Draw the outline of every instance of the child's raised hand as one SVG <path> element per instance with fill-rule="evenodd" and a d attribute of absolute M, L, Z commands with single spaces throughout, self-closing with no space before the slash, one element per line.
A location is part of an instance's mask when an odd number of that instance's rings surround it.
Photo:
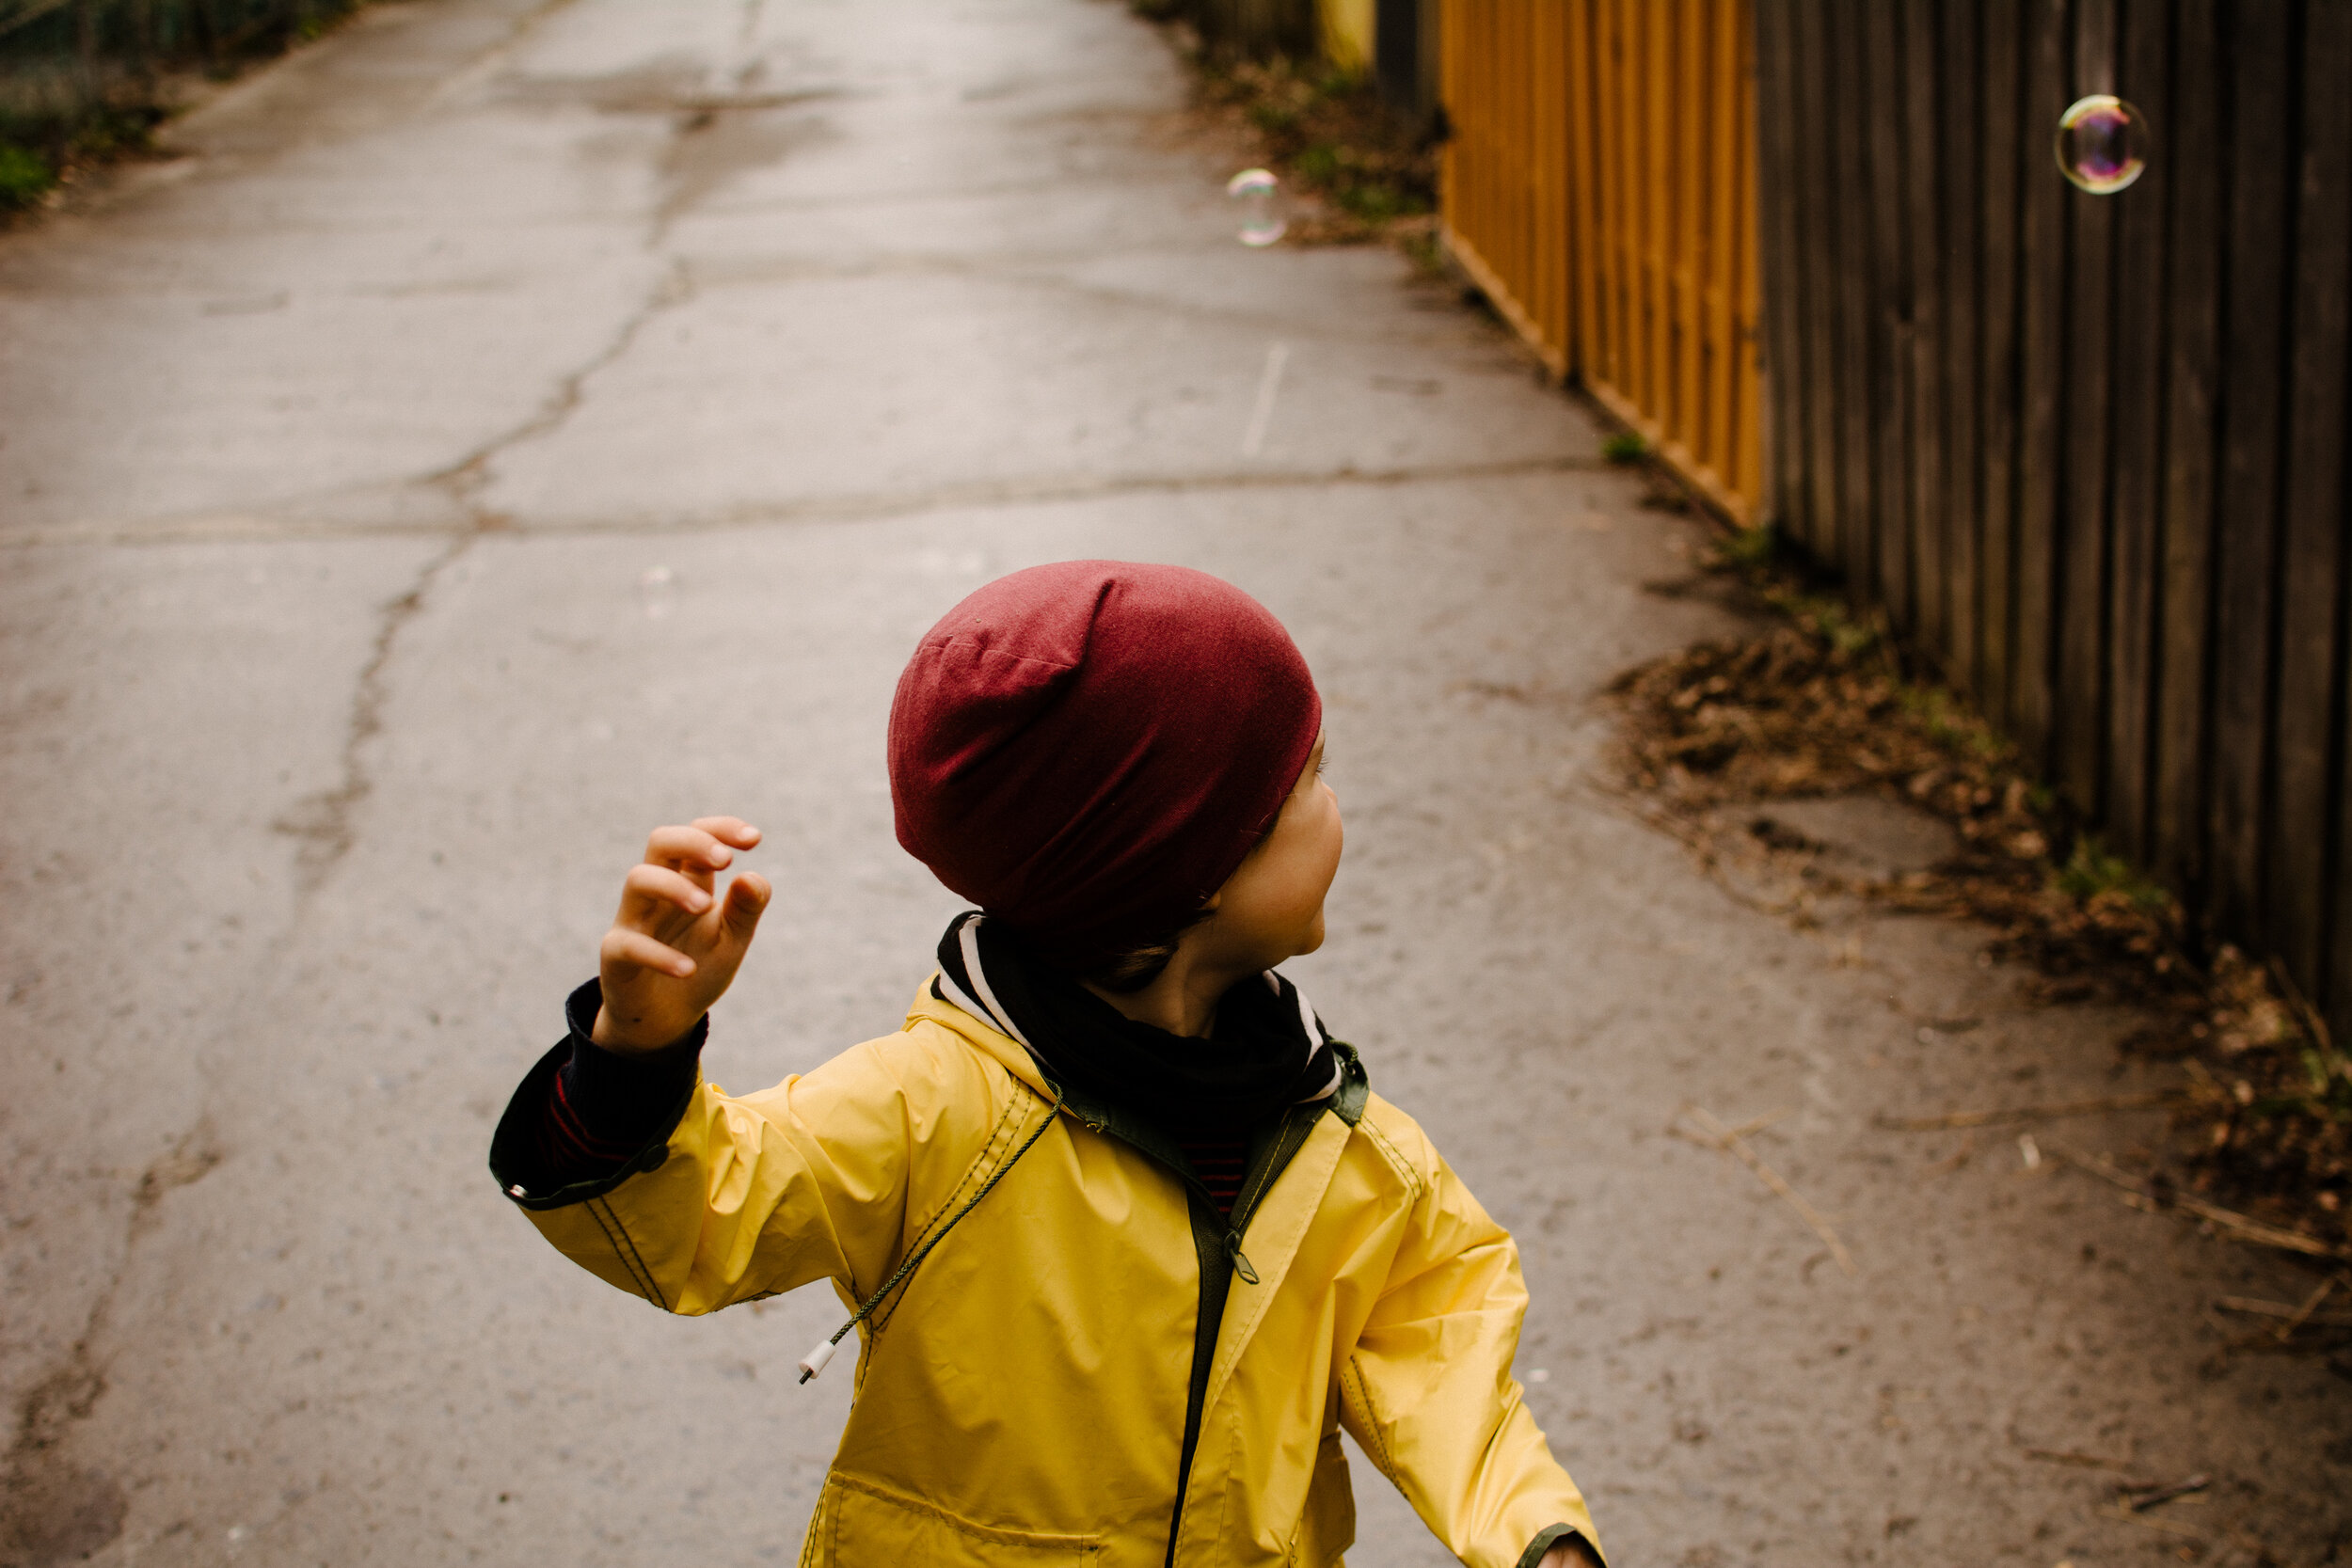
<path fill-rule="evenodd" d="M 654 1051 L 685 1037 L 731 984 L 771 895 L 770 882 L 754 872 L 739 873 L 722 895 L 714 893 L 715 875 L 761 840 L 759 831 L 735 817 L 716 816 L 655 830 L 648 839 L 645 860 L 628 875 L 616 917 L 600 946 L 601 1008 L 594 1027 L 595 1043 L 621 1053 Z"/>

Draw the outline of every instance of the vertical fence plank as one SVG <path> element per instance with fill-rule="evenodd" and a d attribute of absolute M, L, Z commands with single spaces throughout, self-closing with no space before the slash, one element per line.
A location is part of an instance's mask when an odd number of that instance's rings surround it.
<path fill-rule="evenodd" d="M 1562 350 L 1561 370 L 1564 376 L 1573 373 L 1576 353 L 1575 314 L 1572 279 L 1575 270 L 1573 246 L 1574 220 L 1570 199 L 1569 146 L 1573 99 L 1568 69 L 1568 12 L 1564 5 L 1544 8 L 1543 58 L 1546 64 L 1542 100 L 1545 110 L 1540 135 L 1545 162 L 1546 210 L 1542 231 L 1547 318 Z"/>
<path fill-rule="evenodd" d="M 1802 131 L 1796 182 L 1800 201 L 1797 257 L 1792 271 L 1802 287 L 1806 424 L 1805 543 L 1820 559 L 1842 560 L 1846 527 L 1842 507 L 1842 380 L 1844 363 L 1836 300 L 1839 282 L 1837 168 L 1826 109 L 1835 77 L 1830 59 L 1830 0 L 1791 0 L 1797 69 L 1794 117 Z"/>
<path fill-rule="evenodd" d="M 1642 102 L 1638 87 L 1639 15 L 1635 0 L 1609 0 L 1609 40 L 1603 54 L 1607 84 L 1604 114 L 1611 132 L 1613 252 L 1619 315 L 1609 383 L 1637 399 L 1645 316 L 1642 277 L 1642 199 L 1647 180 L 1640 160 L 1644 141 L 1639 133 Z"/>
<path fill-rule="evenodd" d="M 1979 622 L 1978 690 L 1985 711 L 1997 718 L 2008 712 L 2013 663 L 2014 577 L 2022 363 L 2018 308 L 2023 274 L 2019 122 L 2025 112 L 2026 0 L 1984 0 L 1982 39 L 1982 231 L 1979 326 L 1982 348 Z"/>
<path fill-rule="evenodd" d="M 1679 72 L 1682 95 L 1704 107 L 1688 128 L 1690 215 L 1681 243 L 1682 263 L 1690 272 L 1692 339 L 1681 356 L 1687 377 L 1683 439 L 1692 466 L 1700 472 L 1720 473 L 1723 457 L 1719 432 L 1724 412 L 1721 348 L 1728 323 L 1727 298 L 1718 271 L 1729 225 L 1726 210 L 1728 184 L 1720 172 L 1730 152 L 1729 129 L 1743 101 L 1725 94 L 1731 74 L 1725 70 L 1720 0 L 1690 0 L 1685 10 L 1684 55 Z"/>
<path fill-rule="evenodd" d="M 2218 82 L 2224 54 L 2218 0 L 2179 0 L 2173 27 L 2174 123 L 2165 140 L 2172 198 L 2168 238 L 2166 413 L 2155 753 L 2150 824 L 2153 863 L 2199 909 L 2205 905 L 2211 858 L 2206 815 L 2211 706 L 2211 662 L 2221 330 L 2222 252 L 2232 128 Z"/>
<path fill-rule="evenodd" d="M 1794 43 L 1788 0 L 1756 0 L 1753 18 L 1757 138 L 1758 256 L 1761 275 L 1761 317 L 1765 432 L 1769 444 L 1766 518 L 1794 537 L 1805 537 L 1800 484 L 1804 464 L 1807 392 L 1804 337 L 1798 302 L 1804 279 L 1797 273 L 1798 177 Z"/>
<path fill-rule="evenodd" d="M 2107 766 L 2103 793 L 2110 836 L 2115 846 L 2145 863 L 2151 852 L 2151 778 L 2160 551 L 2158 516 L 2163 452 L 2164 365 L 2169 316 L 2164 308 L 2166 216 L 2175 165 L 2165 144 L 2173 128 L 2169 92 L 2169 0 L 2128 0 L 2118 50 L 2118 90 L 2148 116 L 2159 141 L 2139 182 L 2116 198 L 2114 414 L 2107 651 L 2109 703 Z"/>
<path fill-rule="evenodd" d="M 1471 159 L 1465 153 L 1473 132 L 1473 110 L 1465 88 L 1467 15 L 1472 0 L 1454 0 L 1438 8 L 1438 98 L 1451 132 L 1438 148 L 1439 184 L 1438 206 L 1440 222 L 1449 231 L 1462 231 L 1468 182 L 1471 177 Z"/>
<path fill-rule="evenodd" d="M 2213 795 L 2214 882 L 2208 910 L 2217 927 L 2264 939 L 2271 929 L 2262 882 L 2266 770 L 2274 754 L 2270 721 L 2275 663 L 2277 541 L 2288 267 L 2294 239 L 2295 121 L 2293 0 L 2238 0 L 2230 29 L 2230 115 L 2234 128 L 2227 227 L 2220 495 L 2221 545 L 2217 561 Z"/>
<path fill-rule="evenodd" d="M 1525 11 L 1518 24 L 1520 45 L 1525 49 L 1520 75 L 1524 93 L 1521 127 L 1527 181 L 1524 274 L 1531 315 L 1552 352 L 1546 369 L 1556 376 L 1565 376 L 1566 342 L 1554 304 L 1557 289 L 1555 275 L 1558 215 L 1555 198 L 1559 158 L 1552 140 L 1558 81 L 1549 45 L 1556 7 L 1545 7 Z"/>
<path fill-rule="evenodd" d="M 1574 227 L 1570 281 L 1576 327 L 1573 367 L 1579 377 L 1589 382 L 1601 376 L 1605 363 L 1600 315 L 1601 280 L 1606 262 L 1597 196 L 1598 172 L 1596 154 L 1598 67 L 1594 51 L 1596 0 L 1565 0 L 1565 67 L 1568 78 L 1568 200 Z"/>
<path fill-rule="evenodd" d="M 2116 388 L 2112 370 L 2116 197 L 2092 195 L 2058 183 L 2070 226 L 2064 313 L 2066 358 L 2056 409 L 2063 459 L 2053 592 L 2055 681 L 2051 717 L 2055 777 L 2094 818 L 2102 813 L 2107 721 L 2106 674 L 2110 436 Z M 2117 0 L 2074 0 L 2074 68 L 2061 96 L 2069 102 L 2086 92 L 2113 90 Z M 2043 177 L 2058 181 L 2054 166 Z"/>
<path fill-rule="evenodd" d="M 1696 0 L 1655 5 L 1650 74 L 1658 138 L 1656 151 L 1661 165 L 1660 223 L 1656 238 L 1662 295 L 1668 306 L 1653 416 L 1680 465 L 1687 470 L 1695 461 L 1688 437 L 1696 416 L 1695 398 L 1700 333 L 1693 251 L 1702 244 L 1705 212 L 1701 144 L 1710 105 L 1692 88 L 1692 15 Z"/>
<path fill-rule="evenodd" d="M 1727 481 L 1738 495 L 1760 499 L 1765 482 L 1764 420 L 1768 417 L 1761 380 L 1760 235 L 1758 231 L 1757 125 L 1754 112 L 1738 117 L 1739 142 L 1733 175 L 1735 192 L 1733 254 L 1727 266 L 1733 318 L 1725 340 L 1734 357 L 1728 435 L 1737 444 Z M 1749 103 L 1755 103 L 1757 81 L 1754 28 L 1747 24 L 1745 0 L 1730 0 L 1738 85 Z"/>
<path fill-rule="evenodd" d="M 1945 251 L 1943 245 L 1944 214 L 1952 198 L 1941 182 L 1941 144 L 1948 130 L 1936 53 L 1942 40 L 1942 6 L 1938 0 L 1911 0 L 1904 12 L 1902 80 L 1906 83 L 1908 135 L 1904 181 L 1912 340 L 1909 366 L 1911 485 L 1907 507 L 1913 522 L 1914 595 L 1910 620 L 1928 647 L 1948 646 L 1951 515 L 1944 475 Z"/>
<path fill-rule="evenodd" d="M 1600 140 L 1597 197 L 1599 209 L 1598 251 L 1601 278 L 1601 337 L 1605 347 L 1597 364 L 1598 379 L 1613 385 L 1625 385 L 1627 345 L 1631 317 L 1629 295 L 1623 126 L 1628 113 L 1623 92 L 1623 0 L 1595 0 L 1597 80 L 1596 87 L 1597 121 L 1603 133 Z"/>
<path fill-rule="evenodd" d="M 1870 514 L 1876 546 L 1872 585 L 1877 598 L 1901 625 L 1913 619 L 1911 441 L 1912 299 L 1903 244 L 1908 117 L 1913 90 L 1903 74 L 1899 30 L 1901 9 L 1893 0 L 1868 0 L 1863 7 L 1863 76 L 1856 86 L 1865 94 L 1869 233 L 1867 328 L 1870 380 Z"/>
<path fill-rule="evenodd" d="M 1530 230 L 1527 115 L 1530 102 L 1529 57 L 1524 37 L 1524 9 L 1504 4 L 1493 11 L 1498 34 L 1492 60 L 1496 78 L 1498 170 L 1502 177 L 1496 194 L 1501 204 L 1488 236 L 1487 255 L 1525 312 L 1530 297 L 1528 258 Z"/>
<path fill-rule="evenodd" d="M 1874 473 L 1875 429 L 1880 411 L 1872 405 L 1872 325 L 1877 303 L 1872 286 L 1872 226 L 1866 203 L 1862 212 L 1850 212 L 1833 232 L 1838 248 L 1832 273 L 1840 362 L 1839 449 L 1841 460 L 1839 562 L 1857 596 L 1874 580 L 1876 559 Z M 1870 191 L 1867 77 L 1868 64 L 1864 9 L 1877 0 L 1836 0 L 1831 36 L 1834 96 L 1830 103 L 1837 171 L 1832 190 L 1852 196 Z"/>
<path fill-rule="evenodd" d="M 1547 372 L 1565 375 L 1568 346 L 1555 305 L 1560 215 L 1555 201 L 1558 155 L 1551 142 L 1559 87 L 1549 45 L 1556 7 L 1545 7 L 1528 13 L 1520 23 L 1521 41 L 1526 50 L 1522 76 L 1525 106 L 1523 131 L 1527 172 L 1525 283 L 1529 312 L 1544 341 L 1553 348 L 1556 358 L 1547 363 Z"/>
<path fill-rule="evenodd" d="M 1946 522 L 1946 634 L 1940 641 L 1947 674 L 1968 689 L 1978 689 L 1979 478 L 1980 362 L 1978 309 L 1982 246 L 1979 11 L 1977 0 L 1945 0 L 1940 42 L 1937 186 L 1944 234 L 1942 289 L 1944 309 L 1941 373 L 1946 420 L 1945 492 L 1940 501 Z"/>
<path fill-rule="evenodd" d="M 2269 884 L 2278 919 L 2278 949 L 2308 995 L 2334 1001 L 2327 972 L 2328 905 L 2344 842 L 2336 836 L 2333 806 L 2344 793 L 2339 689 L 2346 530 L 2344 441 L 2352 433 L 2352 399 L 2347 398 L 2347 301 L 2352 293 L 2352 102 L 2342 87 L 2352 75 L 2352 6 L 2334 4 L 2309 8 L 2300 63 L 2310 88 L 2302 104 L 2300 179 L 2288 397 L 2288 448 L 2281 584 L 2277 765 Z"/>
<path fill-rule="evenodd" d="M 1536 17 L 1521 11 L 1511 22 L 1505 47 L 1517 53 L 1512 74 L 1515 87 L 1513 132 L 1520 176 L 1515 198 L 1514 280 L 1537 340 L 1549 351 L 1546 357 L 1546 371 L 1556 373 L 1565 348 L 1549 308 L 1550 283 L 1546 260 L 1550 243 L 1548 178 L 1549 171 L 1544 132 L 1547 82 L 1541 27 Z"/>
<path fill-rule="evenodd" d="M 1698 350 L 1692 357 L 1698 378 L 1692 451 L 1701 470 L 1713 472 L 1726 488 L 1739 489 L 1735 367 L 1740 349 L 1734 305 L 1741 186 L 1754 186 L 1744 173 L 1742 124 L 1752 119 L 1753 93 L 1745 90 L 1739 7 L 1733 0 L 1700 0 L 1694 20 L 1701 32 L 1701 55 L 1692 67 L 1709 108 L 1704 142 L 1696 150 L 1704 179 L 1705 243 L 1693 261 L 1700 325 Z"/>
<path fill-rule="evenodd" d="M 1643 251 L 1647 318 L 1642 351 L 1640 406 L 1663 432 L 1674 411 L 1673 384 L 1677 356 L 1677 325 L 1680 315 L 1673 245 L 1681 192 L 1676 150 L 1676 130 L 1681 119 L 1671 76 L 1675 11 L 1670 5 L 1652 0 L 1635 9 L 1641 48 L 1636 71 L 1643 110 L 1641 128 L 1644 149 Z"/>
<path fill-rule="evenodd" d="M 2030 755 L 2046 767 L 2051 759 L 2057 556 L 2064 482 L 2062 401 L 2066 393 L 2065 323 L 2069 187 L 2054 166 L 2051 137 L 2069 99 L 2073 10 L 2071 0 L 2027 0 L 2027 53 L 2021 167 L 2022 245 L 2022 336 L 2018 496 L 2013 545 L 2012 664 L 2004 715 Z"/>
<path fill-rule="evenodd" d="M 1641 150 L 1637 198 L 1643 318 L 1634 375 L 1633 399 L 1638 409 L 1660 420 L 1670 407 L 1666 392 L 1674 358 L 1672 327 L 1675 312 L 1669 238 L 1676 194 L 1672 146 L 1675 115 L 1672 84 L 1664 75 L 1669 64 L 1665 35 L 1672 14 L 1656 0 L 1645 0 L 1630 8 L 1631 34 L 1637 44 L 1628 72 L 1640 107 L 1634 124 Z"/>

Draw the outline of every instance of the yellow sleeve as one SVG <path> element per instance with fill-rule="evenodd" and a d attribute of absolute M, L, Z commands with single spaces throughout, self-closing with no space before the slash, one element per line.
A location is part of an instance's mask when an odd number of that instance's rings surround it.
<path fill-rule="evenodd" d="M 1389 1275 L 1343 1371 L 1343 1423 L 1447 1548 L 1470 1568 L 1532 1568 L 1554 1543 L 1574 1533 L 1600 1551 L 1588 1510 L 1576 1483 L 1553 1458 L 1510 1372 L 1528 1300 L 1516 1244 L 1410 1125 L 1411 1137 L 1382 1138 L 1418 1189 Z"/>
<path fill-rule="evenodd" d="M 969 1050 L 947 1050 L 914 1032 L 859 1045 L 806 1075 L 794 1075 L 771 1090 L 737 1098 L 707 1082 L 698 1083 L 665 1147 L 635 1162 L 635 1171 L 606 1191 L 551 1205 L 522 1204 L 535 1227 L 562 1252 L 593 1274 L 671 1312 L 692 1316 L 826 1278 L 855 1299 L 877 1287 L 986 1145 L 996 1123 L 1023 1107 Z"/>

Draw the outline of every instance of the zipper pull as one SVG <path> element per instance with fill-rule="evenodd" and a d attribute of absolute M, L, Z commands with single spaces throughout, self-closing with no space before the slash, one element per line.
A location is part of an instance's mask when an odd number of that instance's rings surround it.
<path fill-rule="evenodd" d="M 1230 1257 L 1236 1275 L 1244 1283 L 1254 1286 L 1261 1282 L 1259 1275 L 1242 1250 L 1240 1233 L 1229 1229 L 1224 1238 L 1224 1246 Z"/>

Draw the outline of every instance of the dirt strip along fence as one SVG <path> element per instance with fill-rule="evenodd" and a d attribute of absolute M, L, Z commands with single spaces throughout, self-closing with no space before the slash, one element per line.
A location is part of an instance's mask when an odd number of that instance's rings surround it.
<path fill-rule="evenodd" d="M 2352 532 L 2347 320 L 2352 262 L 2352 2 L 2322 0 L 1755 0 L 1766 343 L 1772 395 L 1769 514 L 1887 610 L 2035 754 L 2106 839 L 2171 882 L 2203 929 L 2279 955 L 2342 1038 L 2352 1034 L 2352 795 L 2347 784 L 2347 532 Z M 2143 177 L 2112 197 L 2079 192 L 2058 174 L 2052 144 L 2060 115 L 2078 96 L 2111 90 L 2145 111 L 2154 137 Z"/>
<path fill-rule="evenodd" d="M 1762 491 L 1755 144 L 1749 0 L 1448 0 L 1441 11 L 1442 95 L 1451 134 L 1445 152 L 1443 217 L 1450 252 L 1557 377 L 1582 385 L 1733 519 L 1749 521 Z"/>

